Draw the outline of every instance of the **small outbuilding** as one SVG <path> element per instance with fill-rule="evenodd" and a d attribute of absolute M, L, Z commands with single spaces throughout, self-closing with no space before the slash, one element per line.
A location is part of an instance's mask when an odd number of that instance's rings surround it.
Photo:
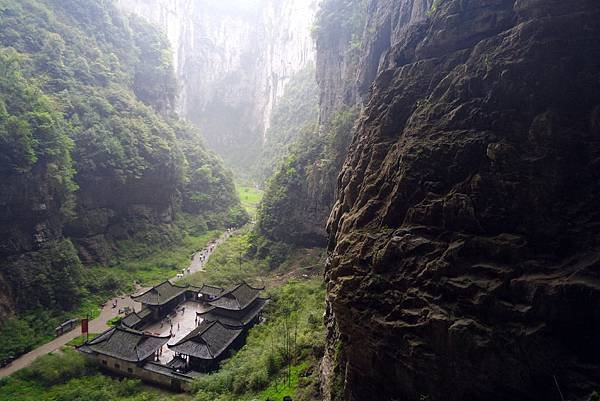
<path fill-rule="evenodd" d="M 130 313 L 124 317 L 120 322 L 127 327 L 138 330 L 148 323 L 149 318 L 151 318 L 152 313 L 151 309 L 145 308 L 138 312 L 134 312 Z"/>
<path fill-rule="evenodd" d="M 131 329 L 121 325 L 106 331 L 97 337 L 85 343 L 77 349 L 87 355 L 96 359 L 103 368 L 122 374 L 133 375 L 137 374 L 139 369 L 147 362 L 156 360 L 161 348 L 169 341 L 170 336 L 163 337 L 154 335 Z"/>

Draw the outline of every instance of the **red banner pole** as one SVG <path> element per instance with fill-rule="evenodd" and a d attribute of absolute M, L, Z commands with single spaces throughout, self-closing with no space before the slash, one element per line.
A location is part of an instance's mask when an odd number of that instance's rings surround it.
<path fill-rule="evenodd" d="M 85 318 L 81 320 L 81 327 L 82 335 L 85 334 L 86 342 L 89 340 L 89 314 L 86 313 L 86 317 Z"/>

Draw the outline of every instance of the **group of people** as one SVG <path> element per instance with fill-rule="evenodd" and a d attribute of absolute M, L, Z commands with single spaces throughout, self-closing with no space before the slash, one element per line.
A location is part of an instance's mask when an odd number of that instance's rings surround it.
<path fill-rule="evenodd" d="M 186 310 L 185 306 L 180 306 L 182 307 L 178 310 L 173 311 L 170 316 L 165 317 L 160 323 L 161 330 L 164 326 L 166 324 L 170 325 L 170 336 L 173 337 L 175 336 L 174 331 L 174 324 L 172 318 L 172 317 L 176 317 L 179 312 L 181 312 L 182 317 L 184 315 Z M 180 322 L 177 322 L 177 331 L 180 331 Z M 195 321 L 196 326 L 198 323 L 198 315 L 196 314 Z"/>
<path fill-rule="evenodd" d="M 203 250 L 199 251 L 192 255 L 192 259 L 196 257 L 199 257 L 200 266 L 204 265 L 207 261 L 210 255 L 215 249 L 219 245 L 229 238 L 235 230 L 234 228 L 228 228 L 221 237 L 208 243 L 208 244 Z M 191 267 L 186 268 L 188 269 L 183 269 L 181 275 L 192 274 Z"/>
<path fill-rule="evenodd" d="M 174 337 L 173 328 L 174 327 L 173 322 L 170 317 L 166 317 L 165 319 L 161 321 L 160 326 L 161 330 L 164 326 L 165 322 L 170 325 L 170 336 L 173 337 Z M 178 321 L 177 326 L 177 331 L 181 330 L 180 329 L 180 324 Z"/>

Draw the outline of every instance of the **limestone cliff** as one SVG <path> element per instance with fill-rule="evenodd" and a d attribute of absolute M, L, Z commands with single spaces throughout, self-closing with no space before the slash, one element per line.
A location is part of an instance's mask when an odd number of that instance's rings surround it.
<path fill-rule="evenodd" d="M 226 161 L 242 170 L 247 169 L 257 158 L 266 135 L 274 106 L 283 94 L 285 86 L 294 75 L 314 62 L 314 48 L 310 33 L 317 1 L 313 0 L 255 0 L 251 1 L 233 0 L 221 1 L 197 0 L 117 0 L 116 4 L 123 9 L 135 13 L 160 26 L 168 36 L 173 47 L 176 72 L 182 85 L 178 108 L 181 115 L 200 126 L 209 146 L 222 155 Z"/>
<path fill-rule="evenodd" d="M 592 400 L 600 386 L 600 355 L 597 336 L 600 328 L 600 211 L 600 4 L 594 0 L 497 0 L 469 1 L 371 0 L 362 44 L 366 50 L 357 70 L 357 91 L 367 97 L 338 183 L 337 200 L 328 224 L 330 257 L 326 274 L 328 293 L 328 350 L 323 366 L 325 400 L 561 400 Z"/>
<path fill-rule="evenodd" d="M 313 32 L 317 50 L 316 59 L 316 77 L 319 87 L 319 114 L 318 123 L 306 129 L 267 186 L 257 222 L 257 232 L 268 240 L 300 246 L 325 246 L 327 239 L 325 224 L 334 202 L 336 178 L 341 168 L 351 136 L 351 130 L 360 98 L 356 83 L 357 77 L 357 68 L 362 50 L 359 41 L 363 32 L 367 11 L 362 0 L 334 0 L 322 2 L 318 11 Z"/>

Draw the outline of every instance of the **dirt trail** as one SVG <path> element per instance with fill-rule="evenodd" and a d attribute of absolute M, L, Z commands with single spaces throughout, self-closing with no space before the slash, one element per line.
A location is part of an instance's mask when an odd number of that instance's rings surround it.
<path fill-rule="evenodd" d="M 5 368 L 0 369 L 0 377 L 8 376 L 19 370 L 29 366 L 33 361 L 39 357 L 53 352 L 58 350 L 72 340 L 81 335 L 81 327 L 79 324 L 75 329 L 58 337 L 51 341 L 21 356 Z M 109 300 L 102 309 L 100 315 L 89 323 L 89 329 L 90 333 L 100 333 L 108 329 L 107 321 L 123 314 L 119 314 L 119 310 L 127 306 L 132 310 L 139 310 L 140 306 L 135 303 L 129 296 L 121 296 Z M 217 239 L 208 244 L 206 248 L 195 253 L 192 258 L 189 268 L 185 270 L 185 276 L 200 271 L 202 271 L 211 254 L 235 232 L 234 230 L 227 230 Z M 179 275 L 170 279 L 173 281 L 180 279 Z M 136 293 L 147 290 L 145 288 L 139 288 Z M 113 309 L 112 305 L 116 299 L 117 307 Z"/>

